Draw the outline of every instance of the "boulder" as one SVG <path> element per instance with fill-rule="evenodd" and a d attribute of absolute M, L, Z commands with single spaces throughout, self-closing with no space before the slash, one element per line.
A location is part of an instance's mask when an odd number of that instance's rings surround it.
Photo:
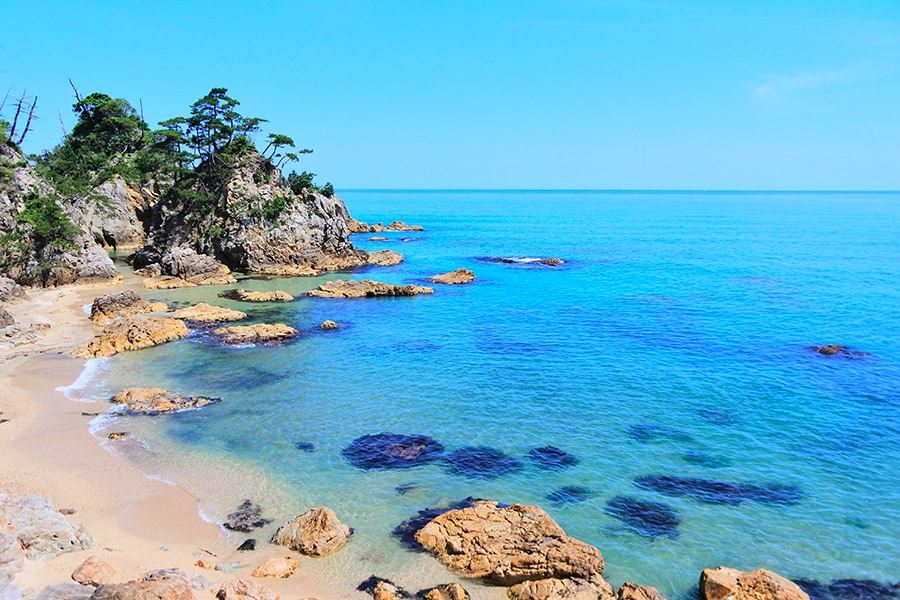
<path fill-rule="evenodd" d="M 449 584 L 442 584 L 435 587 L 422 590 L 415 595 L 424 600 L 469 600 L 470 596 L 468 592 L 458 583 L 451 583 Z"/>
<path fill-rule="evenodd" d="M 136 350 L 183 338 L 189 334 L 189 330 L 183 321 L 173 318 L 148 315 L 126 315 L 111 322 L 85 346 L 74 351 L 74 355 L 81 358 L 93 358 L 110 356 L 120 352 Z"/>
<path fill-rule="evenodd" d="M 90 318 L 97 325 L 104 326 L 118 316 L 141 314 L 152 312 L 161 307 L 152 304 L 139 296 L 134 292 L 130 290 L 101 296 L 94 299 L 91 308 Z M 164 304 L 161 309 L 165 310 Z"/>
<path fill-rule="evenodd" d="M 254 291 L 249 291 L 241 289 L 231 289 L 220 292 L 219 296 L 222 297 L 244 302 L 289 302 L 294 300 L 293 296 L 280 290 L 266 292 Z"/>
<path fill-rule="evenodd" d="M 433 294 L 433 289 L 429 287 L 410 285 L 403 286 L 367 280 L 336 280 L 323 284 L 307 293 L 311 296 L 329 298 L 353 298 L 399 296 L 411 296 L 419 294 Z"/>
<path fill-rule="evenodd" d="M 185 280 L 179 277 L 168 275 L 156 275 L 158 276 L 146 277 L 142 280 L 142 285 L 149 289 L 163 289 L 161 290 L 175 289 L 191 287 L 196 287 L 197 284 Z"/>
<path fill-rule="evenodd" d="M 553 579 L 582 579 L 599 586 L 605 583 L 602 577 L 604 562 L 600 551 L 585 542 L 567 536 L 563 529 L 540 507 L 527 505 L 502 506 L 493 501 L 476 501 L 472 507 L 448 511 L 436 517 L 416 533 L 416 540 L 448 568 L 465 576 L 481 579 L 494 584 L 509 586 L 529 580 Z"/>
<path fill-rule="evenodd" d="M 230 530 L 248 533 L 254 529 L 263 527 L 272 521 L 262 517 L 262 510 L 260 506 L 255 504 L 248 499 L 245 499 L 236 510 L 229 513 L 223 526 Z"/>
<path fill-rule="evenodd" d="M 478 259 L 487 262 L 527 266 L 539 265 L 555 267 L 564 263 L 565 261 L 559 258 L 553 257 L 485 257 Z"/>
<path fill-rule="evenodd" d="M 6 528 L 21 544 L 27 558 L 31 560 L 48 560 L 65 553 L 91 548 L 93 540 L 81 525 L 71 525 L 55 508 L 51 500 L 34 496 L 27 496 L 0 507 L 6 523 Z"/>
<path fill-rule="evenodd" d="M 349 541 L 352 534 L 352 529 L 339 521 L 335 513 L 327 507 L 323 507 L 310 510 L 295 517 L 277 530 L 271 541 L 306 555 L 315 556 L 320 556 L 331 553 L 341 548 Z"/>
<path fill-rule="evenodd" d="M 831 345 L 817 346 L 811 346 L 810 349 L 819 354 L 826 356 L 833 356 L 843 358 L 858 358 L 870 356 L 868 353 L 845 346 L 836 344 L 829 344 Z"/>
<path fill-rule="evenodd" d="M 299 334 L 298 330 L 283 324 L 256 324 L 254 325 L 226 327 L 215 329 L 212 333 L 218 337 L 224 343 L 230 345 L 239 345 L 282 342 L 291 339 Z"/>
<path fill-rule="evenodd" d="M 240 579 L 223 584 L 215 596 L 220 600 L 280 600 L 279 594 L 268 588 L 250 580 Z"/>
<path fill-rule="evenodd" d="M 158 414 L 201 407 L 213 403 L 219 402 L 222 398 L 200 397 L 183 397 L 173 392 L 158 388 L 129 388 L 118 393 L 111 398 L 111 402 L 115 404 L 124 404 L 133 412 L 144 414 Z"/>
<path fill-rule="evenodd" d="M 368 253 L 367 263 L 371 265 L 382 266 L 391 266 L 399 264 L 405 259 L 402 254 L 398 252 L 390 250 L 382 250 L 380 251 Z"/>
<path fill-rule="evenodd" d="M 410 593 L 390 580 L 372 575 L 357 586 L 357 590 L 371 594 L 374 600 L 405 600 L 413 597 Z"/>
<path fill-rule="evenodd" d="M 0 305 L 0 328 L 3 328 L 15 325 L 15 320 L 13 316 L 4 308 Z"/>
<path fill-rule="evenodd" d="M 809 596 L 795 583 L 771 571 L 764 569 L 758 569 L 748 572 L 721 566 L 715 569 L 705 569 L 700 576 L 699 588 L 701 600 L 809 600 Z"/>
<path fill-rule="evenodd" d="M 655 587 L 641 585 L 631 582 L 625 582 L 618 591 L 617 596 L 617 600 L 667 600 Z"/>
<path fill-rule="evenodd" d="M 229 322 L 241 320 L 247 317 L 246 313 L 239 311 L 211 305 L 201 302 L 192 306 L 175 310 L 172 316 L 178 319 L 203 323 Z"/>
<path fill-rule="evenodd" d="M 95 556 L 90 556 L 73 572 L 71 576 L 74 581 L 85 586 L 97 587 L 114 581 L 116 573 L 112 566 Z"/>
<path fill-rule="evenodd" d="M 0 277 L 0 302 L 11 304 L 16 304 L 21 302 L 27 300 L 27 296 L 23 288 L 12 279 L 5 277 Z"/>
<path fill-rule="evenodd" d="M 319 328 L 325 330 L 330 330 L 339 328 L 340 326 L 339 324 L 333 321 L 329 320 L 325 320 L 320 324 Z"/>
<path fill-rule="evenodd" d="M 0 590 L 7 581 L 12 581 L 16 574 L 22 570 L 24 561 L 24 553 L 20 543 L 17 537 L 11 533 L 5 533 L 0 529 Z M 3 525 L 3 509 L 0 505 L 0 528 Z"/>
<path fill-rule="evenodd" d="M 521 582 L 509 588 L 507 594 L 510 600 L 616 600 L 612 588 L 605 580 L 594 583 L 579 579 L 565 579 L 550 578 L 538 580 Z"/>
<path fill-rule="evenodd" d="M 194 590 L 195 584 L 191 577 L 177 569 L 169 569 L 147 573 L 138 580 L 132 580 L 125 583 L 104 584 L 98 587 L 91 597 L 91 600 L 197 600 Z"/>
<path fill-rule="evenodd" d="M 298 566 L 298 562 L 295 558 L 289 557 L 271 557 L 258 567 L 251 573 L 251 577 L 263 577 L 286 578 L 293 574 L 296 570 Z"/>
<path fill-rule="evenodd" d="M 359 221 L 348 216 L 347 223 L 350 233 L 372 233 L 390 231 L 424 231 L 424 227 L 417 225 L 408 225 L 402 221 L 394 221 L 385 227 L 381 222 L 372 225 Z"/>
<path fill-rule="evenodd" d="M 383 236 L 372 236 L 368 238 L 369 241 L 373 241 L 380 242 L 388 241 L 388 238 Z"/>
<path fill-rule="evenodd" d="M 76 583 L 61 583 L 46 586 L 43 590 L 33 597 L 33 600 L 89 600 L 94 592 L 94 587 L 84 585 Z M 2 593 L 2 586 L 0 586 L 0 599 L 6 600 Z"/>
<path fill-rule="evenodd" d="M 473 271 L 463 268 L 456 269 L 457 270 L 433 276 L 428 279 L 438 283 L 450 285 L 465 284 L 475 280 L 475 276 Z"/>
<path fill-rule="evenodd" d="M 228 267 L 222 264 L 212 257 L 205 254 L 198 253 L 192 249 L 181 245 L 170 249 L 162 255 L 160 262 L 163 274 L 179 277 L 190 283 L 197 285 L 226 285 L 236 282 Z"/>
<path fill-rule="evenodd" d="M 113 432 L 107 435 L 107 439 L 114 441 L 128 438 L 131 434 L 128 432 Z"/>

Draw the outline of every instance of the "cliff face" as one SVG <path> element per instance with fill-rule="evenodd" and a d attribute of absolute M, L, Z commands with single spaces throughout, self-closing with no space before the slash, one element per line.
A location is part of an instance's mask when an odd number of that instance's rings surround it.
<path fill-rule="evenodd" d="M 215 191 L 215 201 L 206 212 L 184 204 L 173 206 L 165 201 L 158 203 L 154 213 L 149 245 L 161 254 L 174 247 L 185 246 L 213 257 L 234 270 L 279 275 L 311 275 L 322 271 L 348 268 L 365 264 L 367 253 L 352 246 L 347 223 L 350 217 L 342 200 L 303 190 L 299 195 L 294 193 L 283 179 L 280 170 L 273 168 L 259 153 L 253 153 L 241 159 L 241 164 L 234 168 L 221 188 Z"/>
<path fill-rule="evenodd" d="M 159 194 L 152 183 L 141 186 L 127 183 L 121 176 L 117 175 L 111 180 L 103 183 L 95 188 L 85 197 L 76 199 L 70 209 L 70 218 L 100 245 L 107 249 L 118 250 L 134 250 L 144 246 L 152 208 Z"/>
<path fill-rule="evenodd" d="M 21 285 L 46 287 L 77 283 L 108 281 L 118 277 L 115 267 L 105 251 L 95 243 L 92 237 L 76 226 L 69 231 L 65 243 L 58 243 L 54 235 L 66 228 L 66 207 L 56 196 L 52 187 L 35 173 L 18 151 L 8 145 L 0 145 L 0 248 L 0 274 L 9 277 Z M 35 204 L 36 199 L 43 199 L 41 204 Z"/>

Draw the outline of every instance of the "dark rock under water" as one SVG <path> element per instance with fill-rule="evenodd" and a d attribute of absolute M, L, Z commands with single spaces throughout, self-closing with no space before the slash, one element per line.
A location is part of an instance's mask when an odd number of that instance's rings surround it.
<path fill-rule="evenodd" d="M 737 505 L 747 501 L 778 505 L 794 505 L 800 502 L 804 495 L 803 491 L 797 486 L 778 484 L 767 484 L 763 485 L 743 483 L 724 482 L 712 479 L 703 479 L 685 478 L 663 475 L 645 475 L 636 478 L 634 482 L 638 487 L 673 497 L 686 496 L 707 503 Z"/>
<path fill-rule="evenodd" d="M 517 472 L 523 469 L 524 465 L 521 461 L 492 448 L 486 447 L 465 447 L 448 454 L 445 458 L 447 471 L 451 474 L 470 478 L 485 479 L 493 478 Z"/>
<path fill-rule="evenodd" d="M 262 517 L 262 508 L 247 499 L 240 504 L 238 508 L 227 516 L 223 526 L 226 528 L 234 531 L 247 532 L 271 523 L 271 519 L 266 519 Z"/>
<path fill-rule="evenodd" d="M 643 443 L 666 442 L 670 441 L 679 442 L 694 442 L 693 437 L 685 431 L 675 428 L 665 426 L 650 424 L 636 424 L 628 428 L 628 436 L 634 440 Z"/>
<path fill-rule="evenodd" d="M 731 465 L 731 461 L 724 457 L 717 456 L 701 450 L 690 450 L 681 455 L 684 461 L 694 465 L 710 468 L 723 468 Z"/>
<path fill-rule="evenodd" d="M 315 451 L 315 445 L 310 442 L 305 442 L 301 441 L 295 443 L 295 447 L 299 450 L 305 452 L 310 452 L 310 453 Z"/>
<path fill-rule="evenodd" d="M 239 545 L 237 549 L 239 551 L 245 552 L 246 551 L 254 551 L 256 548 L 256 540 L 252 538 L 249 538 Z"/>
<path fill-rule="evenodd" d="M 697 410 L 697 414 L 705 421 L 714 425 L 726 427 L 735 425 L 737 422 L 737 417 L 732 413 L 724 409 L 714 408 L 702 408 Z"/>
<path fill-rule="evenodd" d="M 848 579 L 839 579 L 827 584 L 815 580 L 797 579 L 793 581 L 798 585 L 809 595 L 811 600 L 892 600 L 900 598 L 900 582 L 890 583 L 884 583 L 872 580 Z"/>
<path fill-rule="evenodd" d="M 442 456 L 444 449 L 442 445 L 434 439 L 424 435 L 408 435 L 389 433 L 381 433 L 373 435 L 365 435 L 355 439 L 342 452 L 343 456 L 353 465 L 363 470 L 376 469 L 405 469 L 429 463 Z"/>
<path fill-rule="evenodd" d="M 554 504 L 572 504 L 582 502 L 588 499 L 593 495 L 593 491 L 588 488 L 580 486 L 565 486 L 545 496 L 548 501 Z"/>
<path fill-rule="evenodd" d="M 617 496 L 608 501 L 605 511 L 608 514 L 617 518 L 627 527 L 638 534 L 652 539 L 663 538 L 676 539 L 679 533 L 677 528 L 681 521 L 674 508 L 664 503 L 637 499 L 633 497 Z"/>
<path fill-rule="evenodd" d="M 561 470 L 573 466 L 578 463 L 578 459 L 574 456 L 554 446 L 546 446 L 529 450 L 528 456 L 532 463 L 538 467 L 545 470 Z"/>

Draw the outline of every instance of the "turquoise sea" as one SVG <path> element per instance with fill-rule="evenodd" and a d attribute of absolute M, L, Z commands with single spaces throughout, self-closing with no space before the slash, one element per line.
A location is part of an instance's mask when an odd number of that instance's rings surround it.
<path fill-rule="evenodd" d="M 394 249 L 406 256 L 402 265 L 308 278 L 243 280 L 245 289 L 283 289 L 299 298 L 288 304 L 251 305 L 215 298 L 221 287 L 144 293 L 145 297 L 182 305 L 202 300 L 247 311 L 255 322 L 285 322 L 304 332 L 297 341 L 280 346 L 222 347 L 201 330 L 179 342 L 94 362 L 79 382 L 82 396 L 106 397 L 126 385 L 149 385 L 224 398 L 219 404 L 162 418 L 120 417 L 113 426 L 138 432 L 155 475 L 180 481 L 191 469 L 207 474 L 205 514 L 220 521 L 243 496 L 258 502 L 276 523 L 313 506 L 328 505 L 357 532 L 345 555 L 322 563 L 337 578 L 359 581 L 369 575 L 398 576 L 429 559 L 405 548 L 390 531 L 419 510 L 472 496 L 543 506 L 569 533 L 600 548 L 607 563 L 606 576 L 616 587 L 628 579 L 655 586 L 671 598 L 690 598 L 702 568 L 726 565 L 743 569 L 766 567 L 791 578 L 900 580 L 900 193 L 867 193 L 471 191 L 355 191 L 341 193 L 354 217 L 370 223 L 399 219 L 424 226 L 426 232 L 385 232 L 386 243 L 354 235 L 354 243 L 367 250 Z M 490 478 L 459 474 L 441 460 L 407 470 L 357 469 L 341 453 L 355 438 L 384 432 L 428 435 L 449 453 L 468 447 L 490 447 L 514 459 L 511 472 Z M 426 277 L 462 267 L 474 270 L 478 280 L 464 286 L 435 286 L 435 295 L 409 298 L 342 300 L 303 297 L 304 291 L 337 277 L 371 278 L 392 283 L 427 284 Z M 561 469 L 541 468 L 528 451 L 553 445 L 577 460 Z M 486 257 L 560 257 L 563 265 L 489 262 Z M 822 356 L 810 345 L 844 344 L 860 354 Z M 342 324 L 339 330 L 323 332 L 317 327 L 326 318 Z"/>

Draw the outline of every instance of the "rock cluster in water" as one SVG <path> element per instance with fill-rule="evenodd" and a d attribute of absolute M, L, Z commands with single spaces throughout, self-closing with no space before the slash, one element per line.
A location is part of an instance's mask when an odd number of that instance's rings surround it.
<path fill-rule="evenodd" d="M 726 482 L 710 479 L 685 478 L 665 475 L 646 475 L 636 478 L 634 483 L 639 487 L 669 496 L 687 496 L 705 503 L 738 505 L 746 501 L 768 504 L 783 505 L 793 505 L 799 503 L 804 495 L 801 489 L 793 485 L 771 484 L 761 485 L 755 484 Z"/>
<path fill-rule="evenodd" d="M 212 323 L 229 322 L 242 320 L 247 318 L 247 314 L 244 312 L 211 305 L 201 302 L 195 305 L 175 310 L 171 315 L 175 318 L 198 323 Z"/>
<path fill-rule="evenodd" d="M 487 447 L 466 447 L 451 452 L 446 456 L 447 470 L 450 474 L 479 479 L 489 479 L 517 472 L 523 469 L 524 465 L 520 460 L 506 455 L 495 449 Z"/>
<path fill-rule="evenodd" d="M 130 410 L 135 413 L 152 415 L 196 408 L 221 401 L 221 398 L 203 397 L 205 396 L 185 397 L 173 392 L 159 388 L 129 388 L 118 393 L 111 398 L 112 403 L 125 405 Z"/>
<path fill-rule="evenodd" d="M 233 345 L 266 344 L 283 342 L 299 335 L 299 331 L 284 324 L 256 324 L 252 325 L 225 327 L 214 329 L 211 333 L 221 340 L 224 344 Z"/>
<path fill-rule="evenodd" d="M 395 221 L 386 226 L 379 222 L 374 225 L 370 225 L 349 217 L 347 224 L 351 233 L 374 233 L 390 231 L 424 231 L 424 227 L 417 225 L 408 225 L 402 221 Z"/>
<path fill-rule="evenodd" d="M 321 285 L 307 293 L 311 296 L 327 298 L 353 298 L 376 297 L 405 296 L 412 296 L 420 294 L 433 294 L 434 289 L 424 286 L 388 284 L 370 280 L 335 280 Z"/>
<path fill-rule="evenodd" d="M 677 527 L 681 523 L 677 513 L 672 507 L 664 503 L 640 499 L 627 496 L 616 496 L 609 500 L 606 507 L 607 514 L 619 519 L 626 527 L 638 534 L 651 539 L 662 538 L 677 538 L 679 534 Z"/>
<path fill-rule="evenodd" d="M 294 300 L 293 296 L 283 291 L 279 290 L 266 292 L 256 291 L 249 291 L 242 289 L 231 289 L 220 292 L 219 296 L 226 298 L 244 302 L 289 302 Z"/>

